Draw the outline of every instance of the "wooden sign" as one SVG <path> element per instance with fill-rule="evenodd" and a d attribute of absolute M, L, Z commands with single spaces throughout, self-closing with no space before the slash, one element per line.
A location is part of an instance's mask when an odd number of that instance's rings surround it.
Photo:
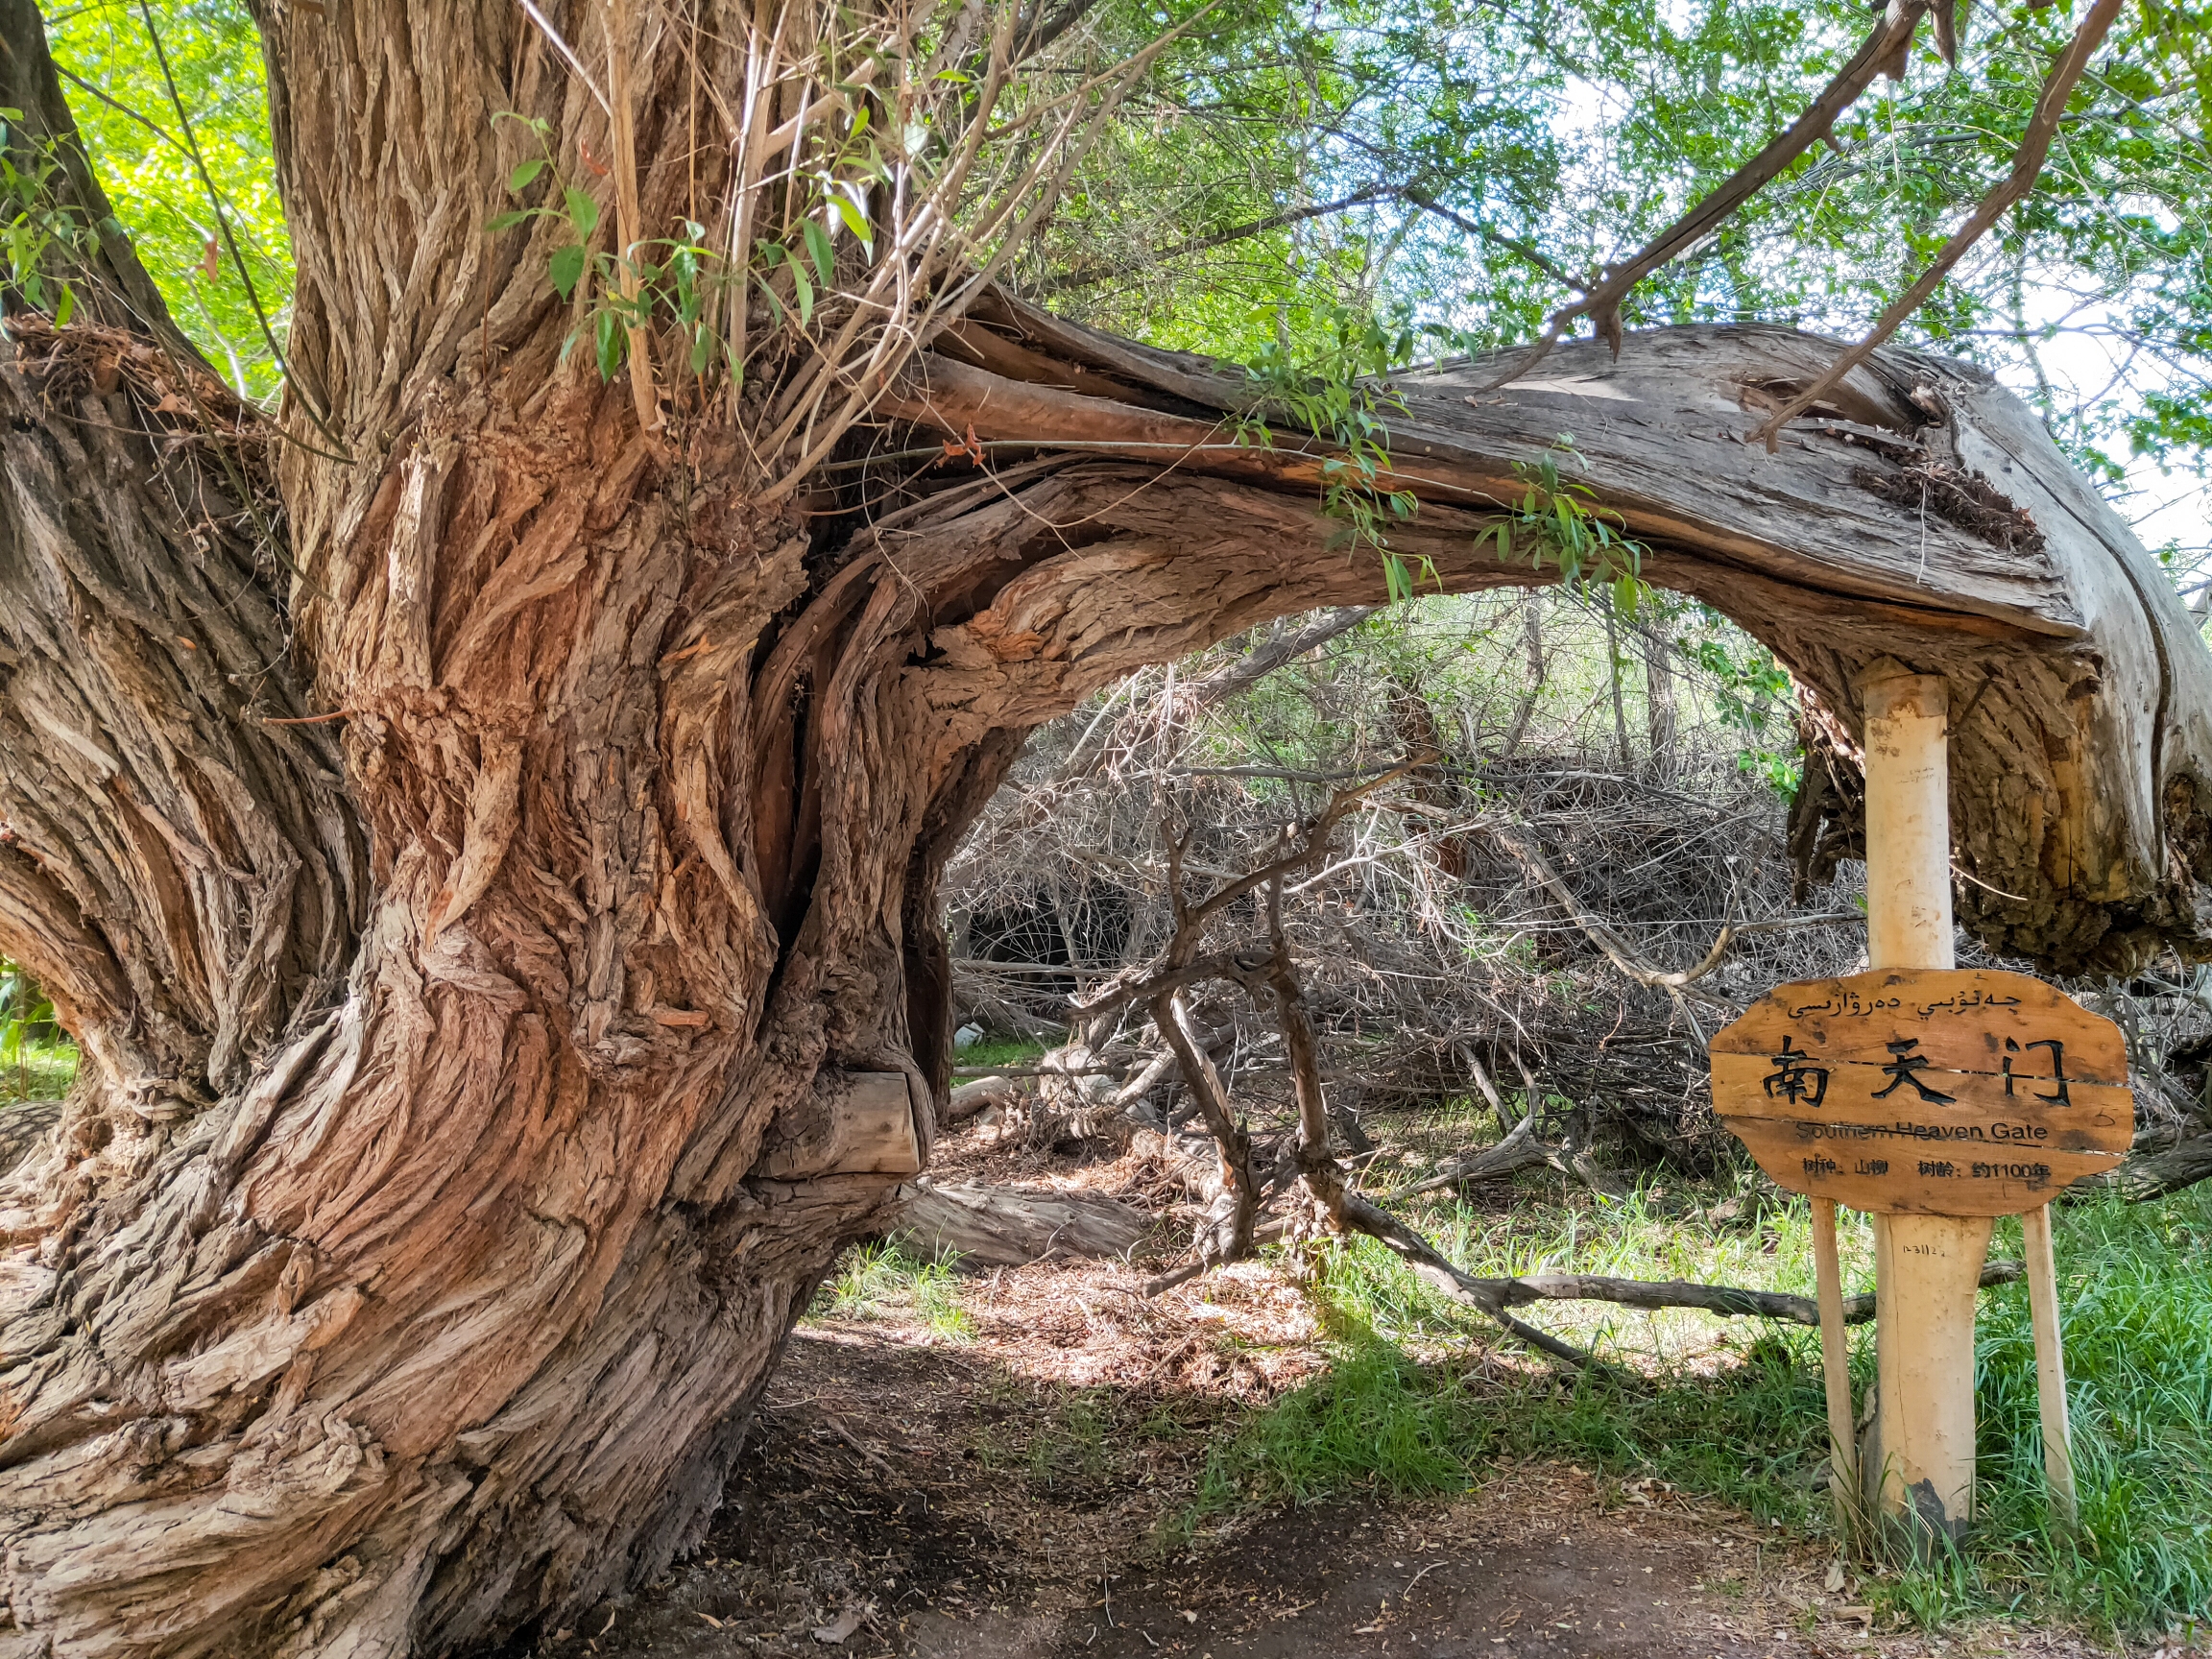
<path fill-rule="evenodd" d="M 2130 1147 L 2134 1124 L 2124 1041 L 2118 1027 L 2038 979 L 2008 973 L 1968 970 L 1895 970 L 1781 985 L 1712 1039 L 1714 1110 L 1770 1177 L 1789 1190 L 1874 1213 L 1973 1216 L 2017 1214 L 2041 1207 L 2074 1180 L 2114 1166 Z"/>

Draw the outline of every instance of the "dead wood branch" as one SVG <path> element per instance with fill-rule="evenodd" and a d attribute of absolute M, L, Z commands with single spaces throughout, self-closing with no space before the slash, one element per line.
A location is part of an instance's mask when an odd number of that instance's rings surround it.
<path fill-rule="evenodd" d="M 1308 627 L 1294 632 L 1277 634 L 1253 651 L 1250 656 L 1192 685 L 1189 689 L 1190 710 L 1193 715 L 1225 702 L 1255 685 L 1268 674 L 1351 631 L 1376 613 L 1377 607 L 1343 607 L 1325 613 Z"/>
<path fill-rule="evenodd" d="M 2050 71 L 2008 178 L 1989 192 L 1907 291 L 1885 311 L 1863 340 L 1837 356 L 1828 369 L 1773 414 L 1757 435 L 1772 454 L 1783 427 L 1817 403 L 1926 303 L 1955 266 L 2016 202 L 2027 194 L 2040 173 L 2073 90 L 2124 5 L 2122 0 L 2098 0 Z M 1937 407 L 1929 410 L 1938 424 L 1949 424 L 1938 397 Z"/>
<path fill-rule="evenodd" d="M 1216 1144 L 1218 1155 L 1218 1190 L 1206 1215 L 1196 1243 L 1201 1266 L 1239 1260 L 1251 1252 L 1259 1206 L 1259 1183 L 1252 1166 L 1250 1138 L 1234 1122 L 1220 1077 L 1198 1038 L 1180 991 L 1159 994 L 1151 1004 L 1156 1026 L 1175 1056 L 1185 1084 Z"/>
<path fill-rule="evenodd" d="M 1380 1197 L 1386 1202 L 1483 1181 L 1503 1179 L 1526 1169 L 1550 1165 L 1559 1155 L 1541 1142 L 1535 1132 L 1537 1114 L 1532 1109 L 1507 1136 L 1494 1145 L 1449 1159 L 1436 1174 Z"/>
<path fill-rule="evenodd" d="M 1006 1104 L 1019 1096 L 1022 1090 L 1011 1074 L 999 1073 L 984 1076 L 953 1088 L 950 1093 L 945 1118 L 946 1123 L 957 1123 L 976 1115 L 991 1106 Z"/>
<path fill-rule="evenodd" d="M 1268 891 L 1272 948 L 1264 956 L 1252 952 L 1215 953 L 1216 974 L 1246 979 L 1291 973 L 1281 919 L 1283 879 L 1325 857 L 1333 831 L 1355 805 L 1421 762 L 1410 762 L 1334 793 L 1325 808 L 1305 826 L 1294 849 L 1288 828 L 1278 830 L 1278 856 L 1253 870 L 1223 881 L 1206 900 L 1192 905 L 1184 887 L 1184 859 L 1190 833 L 1166 830 L 1167 889 L 1174 926 L 1159 970 L 1139 983 L 1148 987 L 1153 1020 L 1219 1150 L 1221 1186 L 1202 1227 L 1197 1248 L 1200 1266 L 1240 1259 L 1251 1252 L 1260 1203 L 1260 1183 L 1253 1166 L 1251 1138 L 1235 1120 L 1218 1072 L 1192 1026 L 1183 989 L 1194 977 L 1195 954 L 1208 926 L 1234 902 L 1265 886 Z M 1309 1115 L 1326 1130 L 1310 1027 L 1286 1016 L 1283 1034 L 1292 1050 L 1303 1124 Z M 1086 1004 L 1078 1013 L 1094 1020 L 1104 1009 Z"/>
<path fill-rule="evenodd" d="M 1180 965 L 1163 968 L 1147 975 L 1111 986 L 1072 1007 L 1074 1019 L 1087 1023 L 1139 1002 L 1150 1005 L 1164 993 L 1180 992 L 1201 981 L 1221 977 L 1242 981 L 1262 969 L 1266 953 L 1253 947 L 1239 947 L 1232 950 L 1211 952 Z"/>
<path fill-rule="evenodd" d="M 1118 1079 L 1127 1075 L 1127 1067 L 1115 1065 L 1062 1065 L 1040 1064 L 1028 1066 L 1014 1066 L 953 1068 L 952 1076 L 979 1080 L 1000 1075 L 1008 1077 L 1069 1076 L 1101 1076 Z"/>
<path fill-rule="evenodd" d="M 1900 76 L 1919 21 L 1928 10 L 1927 0 L 1894 0 L 1868 38 L 1797 120 L 1745 164 L 1628 259 L 1606 268 L 1600 280 L 1580 299 L 1553 313 L 1543 337 L 1510 364 L 1505 372 L 1480 388 L 1480 395 L 1496 392 L 1532 371 L 1579 317 L 1590 316 L 1599 334 L 1618 352 L 1622 339 L 1621 307 L 1637 283 L 1714 232 L 1753 195 L 1831 131 L 1835 122 L 1885 70 Z"/>
<path fill-rule="evenodd" d="M 1734 935 L 1745 929 L 1731 923 L 1697 968 L 1676 972 L 1664 971 L 1647 963 L 1609 923 L 1590 912 L 1524 830 L 1479 819 L 1474 824 L 1521 864 L 1537 882 L 1555 899 L 1570 920 L 1594 943 L 1622 973 L 1640 984 L 1695 999 L 1721 1013 L 1733 1013 L 1728 1003 L 1697 988 L 1696 982 L 1718 966 Z"/>
<path fill-rule="evenodd" d="M 1377 1238 L 1407 1263 L 1427 1284 L 1474 1306 L 1519 1338 L 1576 1367 L 1603 1367 L 1595 1357 L 1517 1319 L 1472 1276 L 1467 1275 L 1419 1234 L 1352 1190 L 1331 1147 L 1316 1049 L 1282 922 L 1280 877 L 1269 887 L 1269 923 L 1274 947 L 1267 969 L 1293 1070 L 1299 1112 L 1297 1161 L 1304 1186 L 1339 1232 L 1358 1232 Z"/>
<path fill-rule="evenodd" d="M 1820 1324 L 1817 1301 L 1811 1297 L 1678 1281 L 1647 1282 L 1590 1275 L 1549 1274 L 1484 1280 L 1504 1306 L 1521 1306 L 1539 1301 L 1600 1301 L 1645 1310 L 1690 1309 L 1723 1316 L 1771 1318 L 1815 1328 Z M 1978 1283 L 1985 1288 L 2018 1282 L 2025 1273 L 2025 1263 L 2014 1259 L 1985 1262 Z M 1843 1299 L 1844 1324 L 1863 1324 L 1875 1317 L 1875 1297 L 1869 1293 Z"/>

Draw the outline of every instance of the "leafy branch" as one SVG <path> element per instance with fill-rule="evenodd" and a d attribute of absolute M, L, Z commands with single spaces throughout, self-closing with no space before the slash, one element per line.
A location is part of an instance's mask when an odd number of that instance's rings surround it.
<path fill-rule="evenodd" d="M 57 326 L 66 326 L 75 311 L 76 294 L 67 279 L 49 276 L 49 258 L 59 248 L 83 260 L 97 249 L 96 231 L 73 209 L 57 202 L 51 183 L 63 167 L 51 139 L 40 143 L 19 167 L 12 130 L 25 120 L 20 108 L 0 107 L 0 213 L 7 215 L 0 227 L 0 242 L 5 248 L 8 284 L 33 308 L 50 316 Z"/>
<path fill-rule="evenodd" d="M 1389 544 L 1386 528 L 1412 520 L 1419 504 L 1412 492 L 1389 489 L 1383 481 L 1390 469 L 1389 432 L 1382 412 L 1405 407 L 1382 376 L 1411 356 L 1414 335 L 1403 309 L 1387 317 L 1334 303 L 1324 303 L 1319 348 L 1304 354 L 1294 349 L 1286 328 L 1243 367 L 1256 394 L 1250 406 L 1237 419 L 1237 443 L 1273 449 L 1275 436 L 1266 416 L 1285 418 L 1326 450 L 1320 461 L 1323 512 L 1338 524 L 1326 542 L 1327 547 L 1370 548 L 1381 557 L 1391 601 L 1412 598 L 1419 578 L 1437 580 L 1428 560 L 1411 566 Z"/>
<path fill-rule="evenodd" d="M 1626 535 L 1621 516 L 1598 505 L 1593 488 L 1561 472 L 1560 460 L 1564 455 L 1588 469 L 1588 463 L 1574 446 L 1572 434 L 1562 434 L 1551 449 L 1536 461 L 1514 463 L 1515 477 L 1525 487 L 1519 502 L 1477 534 L 1476 547 L 1494 543 L 1501 562 L 1513 562 L 1517 533 L 1533 570 L 1543 570 L 1548 556 L 1568 587 L 1609 588 L 1614 604 L 1623 615 L 1633 616 L 1648 591 L 1641 577 L 1642 545 Z"/>
<path fill-rule="evenodd" d="M 877 403 L 907 362 L 950 318 L 959 315 L 1035 234 L 1126 91 L 1194 18 L 1165 31 L 1144 48 L 1098 66 L 1068 47 L 1064 74 L 1039 74 L 1030 60 L 1050 44 L 1023 27 L 1022 7 L 940 6 L 873 17 L 812 0 L 759 11 L 725 45 L 746 60 L 741 99 L 709 90 L 700 109 L 731 155 L 732 173 L 717 207 L 679 221 L 672 236 L 647 236 L 631 130 L 630 70 L 648 35 L 640 9 L 613 0 L 603 22 L 608 63 L 604 93 L 584 69 L 585 59 L 536 7 L 524 10 L 612 118 L 613 156 L 592 170 L 612 175 L 617 246 L 595 248 L 602 211 L 591 191 L 561 177 L 544 125 L 510 115 L 536 134 L 538 151 L 508 176 L 519 204 L 491 221 L 492 231 L 552 225 L 546 280 L 580 314 L 575 340 L 590 337 L 602 374 L 629 365 L 642 426 L 661 428 L 663 398 L 685 397 L 702 415 L 718 386 L 732 422 L 745 429 L 764 505 L 785 497 Z M 693 373 L 689 392 L 656 383 L 650 366 L 654 339 L 673 329 Z M 559 194 L 535 204 L 520 199 L 550 172 Z"/>

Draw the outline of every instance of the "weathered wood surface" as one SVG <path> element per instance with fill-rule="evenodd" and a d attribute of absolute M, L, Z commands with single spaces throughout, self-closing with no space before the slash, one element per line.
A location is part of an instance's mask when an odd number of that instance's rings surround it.
<path fill-rule="evenodd" d="M 2113 1170 L 2128 1151 L 2135 1126 L 2124 1038 L 2117 1027 L 2036 978 L 1993 971 L 1894 970 L 1779 986 L 1711 1040 L 1715 1112 L 1783 1187 L 1877 1213 L 1966 1215 L 2011 1214 L 2041 1207 L 2072 1182 Z"/>
<path fill-rule="evenodd" d="M 1035 1191 L 1013 1187 L 957 1183 L 920 1182 L 901 1189 L 890 1233 L 908 1249 L 928 1258 L 950 1251 L 967 1267 L 1019 1265 L 1054 1258 L 1104 1258 L 1124 1255 L 1140 1240 L 1149 1222 L 1143 1213 L 1102 1194 Z"/>
<path fill-rule="evenodd" d="M 1844 766 L 1852 765 L 1861 717 L 1853 676 L 1884 654 L 1953 684 L 1953 805 L 1961 921 L 1993 945 L 2055 970 L 2128 969 L 2165 943 L 2196 955 L 2209 949 L 2203 882 L 2212 877 L 2212 663 L 2177 598 L 2122 520 L 2061 457 L 2026 408 L 1976 367 L 1906 350 L 1884 350 L 1784 436 L 1779 455 L 1746 440 L 1792 388 L 1808 384 L 1836 349 L 1829 342 L 1777 327 L 1665 329 L 1629 337 L 1617 360 L 1600 342 L 1563 343 L 1531 380 L 1472 397 L 1500 365 L 1491 359 L 1395 377 L 1406 413 L 1390 421 L 1396 484 L 1430 505 L 1407 551 L 1460 550 L 1439 571 L 1455 589 L 1531 578 L 1463 555 L 1470 525 L 1525 489 L 1512 470 L 1569 431 L 1600 500 L 1651 548 L 1645 573 L 1711 603 L 1771 645 L 1816 698 Z M 1311 486 L 1318 460 L 1280 434 L 1274 452 L 1237 447 L 1222 413 L 1249 407 L 1243 385 L 1199 359 L 1114 341 L 1009 301 L 969 321 L 914 368 L 902 409 L 921 420 L 1009 444 L 1083 442 L 1093 451 L 1277 491 Z M 1217 603 L 1237 606 L 1236 557 L 1204 538 L 1192 552 L 1229 581 Z M 1314 602 L 1348 603 L 1374 590 L 1350 571 Z M 1224 542 L 1237 514 L 1222 493 L 1209 520 Z M 1849 843 L 1849 801 L 1831 802 Z M 1132 595 L 1132 626 L 1151 609 Z"/>
<path fill-rule="evenodd" d="M 2132 1202 L 2150 1201 L 2212 1178 L 2212 1132 L 2205 1132 L 2168 1146 L 2136 1154 L 2111 1171 L 2084 1182 L 2083 1186 L 2109 1187 Z"/>
<path fill-rule="evenodd" d="M 886 443 L 933 448 L 944 418 L 992 445 L 990 477 L 940 461 L 888 495 L 844 472 L 771 508 L 727 419 L 671 396 L 657 432 L 565 342 L 575 318 L 545 284 L 543 239 L 486 236 L 534 117 L 563 154 L 616 155 L 608 116 L 519 7 L 358 0 L 342 8 L 262 5 L 276 152 L 299 267 L 292 368 L 331 429 L 280 450 L 228 420 L 221 383 L 150 344 L 175 335 L 118 241 L 112 276 L 141 335 L 34 327 L 0 372 L 0 944 L 42 977 L 84 1042 L 85 1069 L 59 1127 L 0 1188 L 0 1601 L 23 1643 L 98 1658 L 435 1653 L 565 1619 L 651 1576 L 704 1526 L 782 1335 L 844 1240 L 880 1230 L 900 1174 L 881 1166 L 778 1177 L 762 1162 L 819 1136 L 825 1072 L 907 1079 L 914 1160 L 926 1165 L 950 1062 L 950 969 L 934 901 L 942 863 L 1031 730 L 1103 684 L 1286 613 L 1382 602 L 1380 562 L 1332 548 L 1312 454 L 1232 445 L 1237 379 L 994 300 L 883 395 Z M 1552 579 L 1475 545 L 1524 462 L 1573 430 L 1599 493 L 1650 547 L 1647 574 L 1707 599 L 1768 641 L 1817 697 L 1841 782 L 1809 793 L 1849 844 L 1854 671 L 1881 653 L 1951 681 L 1962 916 L 1987 939 L 2057 967 L 2127 967 L 2163 944 L 2201 952 L 2200 878 L 2212 868 L 2206 656 L 2156 570 L 2016 402 L 1960 365 L 1884 351 L 1771 455 L 1743 440 L 1836 349 L 1784 329 L 1688 328 L 1556 350 L 1537 380 L 1468 402 L 1487 365 L 1405 377 L 1394 452 L 1423 512 L 1394 539 L 1455 591 Z M 694 89 L 744 86 L 740 18 L 709 0 L 688 42 L 627 40 L 642 225 L 666 226 L 721 189 L 727 156 Z M 28 4 L 0 0 L 16 140 L 67 123 Z M 613 8 L 552 7 L 584 60 L 605 62 Z M 766 362 L 748 377 L 748 420 L 778 388 Z"/>
<path fill-rule="evenodd" d="M 773 1123 L 754 1168 L 764 1178 L 780 1180 L 809 1179 L 841 1174 L 912 1175 L 921 1168 L 921 1156 L 915 1127 L 919 1116 L 928 1110 L 926 1101 L 917 1102 L 915 1082 L 905 1072 L 848 1072 L 826 1070 L 817 1077 L 807 1101 Z"/>
<path fill-rule="evenodd" d="M 1022 1081 L 1014 1076 L 995 1073 L 953 1085 L 950 1089 L 942 1118 L 947 1124 L 956 1123 L 976 1116 L 992 1106 L 1008 1104 L 1018 1098 L 1023 1091 Z"/>
<path fill-rule="evenodd" d="M 62 1103 L 58 1100 L 24 1100 L 0 1108 L 0 1176 L 5 1176 L 30 1156 L 60 1120 Z"/>

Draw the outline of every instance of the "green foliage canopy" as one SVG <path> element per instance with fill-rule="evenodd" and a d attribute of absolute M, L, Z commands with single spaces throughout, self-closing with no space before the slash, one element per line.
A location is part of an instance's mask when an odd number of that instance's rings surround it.
<path fill-rule="evenodd" d="M 49 12 L 50 42 L 72 109 L 115 211 L 183 328 L 242 396 L 266 400 L 280 378 L 248 292 L 248 276 L 281 342 L 294 279 L 290 242 L 275 181 L 262 57 L 255 28 L 238 0 L 166 0 L 147 8 L 122 0 L 92 0 L 89 4 Z M 244 268 L 231 257 L 217 213 L 226 215 Z M 216 191 L 212 200 L 192 156 L 195 144 Z M 178 91 L 173 102 L 160 59 L 164 56 Z"/>
<path fill-rule="evenodd" d="M 1267 367 L 1332 360 L 1349 333 L 1401 344 L 1394 361 L 1522 342 L 1594 272 L 1646 240 L 1788 125 L 1865 35 L 1870 14 L 1844 0 L 1547 0 L 1512 9 L 1478 0 L 1104 0 L 1070 9 L 1089 59 L 1107 65 L 1181 28 L 1082 166 L 1060 211 L 1012 273 L 1016 284 L 1063 310 L 1141 337 Z M 2076 459 L 2113 487 L 2146 465 L 2201 476 L 2212 433 L 2212 157 L 2205 141 L 2212 36 L 2202 8 L 2148 0 L 2129 10 L 2081 85 L 2044 178 L 1914 323 L 1919 342 L 1988 364 L 2031 395 Z M 1863 327 L 2008 165 L 2050 60 L 2070 34 L 2069 7 L 2012 3 L 1972 9 L 1959 65 L 1946 69 L 1924 36 L 1904 82 L 1879 84 L 1833 132 L 1720 230 L 1637 290 L 1626 322 L 1768 319 L 1847 335 Z M 218 201 L 280 337 L 292 265 L 272 173 L 259 45 L 241 0 L 97 0 L 51 18 L 55 53 L 116 207 L 184 325 L 239 386 L 266 397 L 278 376 L 216 220 Z M 211 201 L 187 150 L 187 122 L 217 194 Z M 177 82 L 173 102 L 153 46 L 156 30 Z"/>

